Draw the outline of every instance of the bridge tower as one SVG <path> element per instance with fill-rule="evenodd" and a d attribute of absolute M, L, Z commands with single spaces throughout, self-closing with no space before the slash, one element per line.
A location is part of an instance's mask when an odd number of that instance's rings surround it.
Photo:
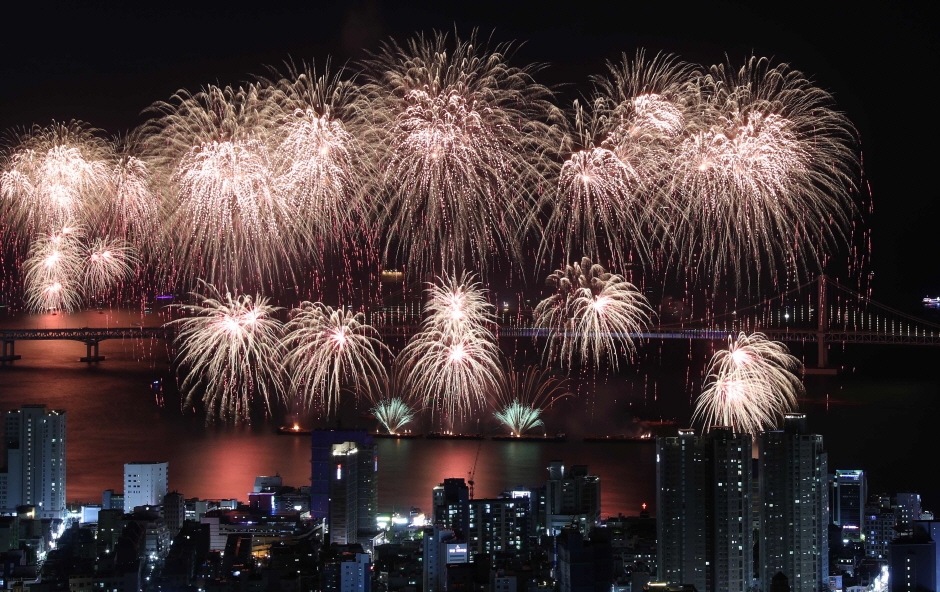
<path fill-rule="evenodd" d="M 99 346 L 100 340 L 92 339 L 84 340 L 86 347 L 86 356 L 78 359 L 80 362 L 93 363 L 105 360 L 105 356 L 99 354 Z"/>
<path fill-rule="evenodd" d="M 837 374 L 837 370 L 833 368 L 828 368 L 828 347 L 826 338 L 829 327 L 829 320 L 827 298 L 827 278 L 824 274 L 820 274 L 817 280 L 818 286 L 817 311 L 818 310 L 817 321 L 818 319 L 816 337 L 818 352 L 818 361 L 817 368 L 804 368 L 805 374 L 814 374 L 833 375 Z"/>
<path fill-rule="evenodd" d="M 11 362 L 21 358 L 20 354 L 16 356 L 14 346 L 16 342 L 12 339 L 2 339 L 2 350 L 0 350 L 0 362 Z"/>

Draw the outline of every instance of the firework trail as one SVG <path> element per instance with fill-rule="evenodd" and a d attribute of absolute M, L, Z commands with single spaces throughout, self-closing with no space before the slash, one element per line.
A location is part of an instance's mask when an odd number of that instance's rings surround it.
<path fill-rule="evenodd" d="M 2 172 L 0 176 L 0 212 L 20 239 L 27 241 L 38 232 L 62 226 L 73 221 L 84 223 L 91 218 L 109 187 L 111 182 L 108 146 L 95 135 L 96 131 L 79 122 L 65 124 L 53 124 L 45 128 L 36 126 L 18 138 L 15 146 L 4 155 Z"/>
<path fill-rule="evenodd" d="M 486 302 L 479 284 L 474 282 L 472 274 L 462 274 L 459 280 L 454 276 L 440 278 L 440 286 L 431 286 L 428 290 L 430 297 L 428 308 L 429 315 L 424 321 L 422 330 L 411 339 L 399 355 L 396 362 L 405 381 L 406 389 L 432 409 L 439 409 L 445 421 L 453 421 L 470 413 L 475 408 L 482 407 L 489 395 L 495 392 L 502 379 L 502 368 L 495 336 L 489 327 L 494 318 L 492 305 Z"/>
<path fill-rule="evenodd" d="M 300 217 L 285 197 L 278 192 L 271 151 L 271 113 L 273 101 L 267 101 L 256 84 L 236 89 L 211 86 L 194 95 L 180 90 L 169 103 L 158 103 L 151 109 L 161 115 L 147 124 L 147 147 L 155 166 L 162 174 L 156 184 L 162 188 L 167 229 L 163 257 L 171 268 L 168 273 L 187 284 L 204 277 L 209 284 L 246 285 L 278 285 L 283 273 L 289 274 L 298 257 L 302 242 L 297 224 Z"/>
<path fill-rule="evenodd" d="M 541 414 L 556 401 L 569 395 L 565 381 L 554 378 L 547 370 L 532 366 L 524 372 L 514 371 L 510 372 L 496 395 L 496 418 L 509 429 L 513 436 L 520 436 L 532 428 L 543 425 Z"/>
<path fill-rule="evenodd" d="M 516 261 L 519 256 L 520 229 L 524 228 L 536 194 L 543 184 L 548 160 L 543 155 L 556 145 L 553 127 L 547 124 L 555 115 L 549 89 L 532 81 L 536 66 L 514 67 L 506 62 L 513 50 L 512 45 L 499 45 L 492 49 L 478 46 L 476 37 L 450 42 L 446 35 L 438 34 L 432 39 L 417 37 L 403 46 L 393 42 L 367 63 L 365 90 L 370 97 L 381 152 L 378 169 L 384 173 L 384 187 L 390 199 L 385 216 L 389 239 L 387 251 L 396 249 L 406 257 L 409 268 L 419 274 L 470 266 L 485 270 L 492 252 L 503 252 Z"/>
<path fill-rule="evenodd" d="M 123 281 L 131 279 L 134 273 L 134 269 L 139 262 L 134 247 L 122 240 L 106 237 L 93 240 L 87 249 L 86 255 L 83 286 L 85 294 L 99 299 L 110 289 Z"/>
<path fill-rule="evenodd" d="M 798 396 L 803 392 L 803 386 L 797 374 L 803 365 L 790 353 L 784 344 L 768 340 L 765 335 L 758 333 L 747 335 L 741 332 L 736 339 L 729 338 L 729 348 L 715 353 L 707 370 L 707 378 L 704 390 L 697 400 L 692 422 L 701 421 L 706 431 L 713 426 L 729 426 L 740 432 L 755 434 L 766 429 L 772 429 L 783 415 L 796 409 Z"/>
<path fill-rule="evenodd" d="M 536 306 L 534 321 L 536 326 L 550 331 L 546 352 L 548 357 L 557 359 L 563 366 L 572 367 L 575 361 L 583 365 L 592 364 L 598 368 L 605 362 L 616 371 L 620 355 L 632 356 L 635 349 L 633 335 L 645 331 L 649 326 L 652 310 L 644 296 L 620 275 L 608 273 L 604 268 L 584 257 L 580 263 L 574 263 L 556 271 L 548 277 L 547 284 L 557 291 Z"/>
<path fill-rule="evenodd" d="M 207 415 L 206 420 L 209 424 L 216 418 L 226 421 L 249 421 L 252 402 L 257 398 L 262 398 L 267 412 L 271 412 L 271 399 L 282 394 L 282 371 L 279 362 L 285 356 L 280 341 L 284 325 L 273 316 L 279 308 L 270 305 L 266 297 L 227 293 L 223 296 L 214 286 L 201 282 L 205 293 L 191 293 L 200 303 L 192 306 L 179 307 L 195 315 L 170 322 L 181 327 L 174 343 L 178 349 L 177 364 L 187 370 L 180 388 L 185 397 L 185 406 L 190 409 L 201 392 Z"/>
<path fill-rule="evenodd" d="M 378 355 L 387 349 L 381 342 L 375 328 L 365 322 L 363 314 L 340 308 L 334 309 L 321 303 L 302 302 L 300 307 L 292 311 L 292 318 L 287 324 L 283 347 L 288 353 L 283 363 L 292 378 L 293 390 L 309 408 L 318 408 L 326 417 L 339 407 L 342 389 L 350 388 L 356 396 L 363 395 L 372 400 L 387 380 L 386 371 Z"/>
<path fill-rule="evenodd" d="M 83 268 L 81 237 L 81 229 L 74 226 L 66 226 L 52 233 L 41 236 L 32 243 L 27 257 L 24 263 L 25 280 L 24 284 L 26 308 L 34 313 L 49 310 L 61 310 L 69 312 L 79 307 L 81 303 Z"/>
<path fill-rule="evenodd" d="M 737 281 L 754 279 L 764 270 L 775 276 L 781 272 L 800 273 L 821 269 L 823 258 L 844 241 L 854 209 L 852 197 L 859 168 L 853 127 L 844 115 L 834 110 L 832 96 L 812 84 L 803 74 L 784 65 L 772 67 L 767 59 L 753 57 L 737 70 L 725 65 L 714 66 L 692 82 L 696 124 L 689 125 L 675 153 L 667 189 L 671 206 L 681 214 L 682 224 L 674 226 L 676 244 L 684 264 L 717 277 L 730 271 Z"/>

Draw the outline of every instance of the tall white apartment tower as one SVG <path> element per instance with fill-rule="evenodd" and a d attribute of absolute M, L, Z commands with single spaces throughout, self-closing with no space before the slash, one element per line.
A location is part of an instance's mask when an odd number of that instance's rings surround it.
<path fill-rule="evenodd" d="M 784 429 L 764 432 L 759 437 L 760 527 L 760 577 L 765 590 L 779 571 L 787 577 L 792 592 L 816 592 L 828 585 L 828 527 L 829 523 L 827 455 L 824 450 L 822 435 L 806 434 L 806 415 L 793 413 L 784 415 Z"/>
<path fill-rule="evenodd" d="M 124 513 L 132 512 L 135 507 L 147 505 L 160 505 L 168 492 L 168 462 L 132 462 L 124 465 Z"/>
<path fill-rule="evenodd" d="M 45 405 L 24 405 L 21 409 L 4 412 L 4 446 L 6 454 L 5 468 L 0 468 L 0 512 L 11 512 L 21 505 L 35 505 L 37 518 L 66 518 L 66 411 L 47 409 Z"/>

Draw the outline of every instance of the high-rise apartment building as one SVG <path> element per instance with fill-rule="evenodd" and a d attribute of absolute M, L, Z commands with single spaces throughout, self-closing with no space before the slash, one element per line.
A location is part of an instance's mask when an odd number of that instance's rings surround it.
<path fill-rule="evenodd" d="M 4 412 L 4 436 L 5 466 L 0 471 L 0 512 L 15 512 L 17 505 L 35 505 L 37 518 L 65 519 L 66 513 L 66 411 L 47 409 L 45 405 L 24 405 L 21 409 Z"/>
<path fill-rule="evenodd" d="M 531 502 L 533 493 L 525 489 L 502 494 L 496 498 L 473 499 L 469 501 L 469 530 L 467 534 L 468 552 L 472 554 L 492 554 L 496 553 L 509 554 L 524 553 L 529 550 L 530 535 L 534 534 Z"/>
<path fill-rule="evenodd" d="M 700 591 L 745 591 L 751 587 L 753 567 L 753 532 L 750 518 L 752 513 L 751 438 L 749 434 L 736 434 L 730 427 L 713 427 L 707 436 L 698 439 L 692 430 L 680 430 L 677 437 L 657 439 L 657 505 L 659 509 L 657 558 L 661 579 L 676 584 L 692 584 Z"/>
<path fill-rule="evenodd" d="M 828 477 L 827 456 L 824 450 L 822 435 L 806 434 L 806 415 L 793 413 L 785 416 L 783 429 L 764 432 L 759 437 L 759 463 L 761 510 L 759 575 L 766 587 L 779 571 L 787 577 L 792 592 L 817 592 L 821 587 L 828 586 L 828 528 L 829 520 L 827 486 Z"/>
<path fill-rule="evenodd" d="M 544 503 L 544 520 L 548 534 L 559 534 L 563 528 L 575 525 L 585 534 L 600 521 L 600 480 L 599 476 L 589 474 L 587 465 L 573 465 L 567 472 L 562 461 L 550 461 L 548 469 L 549 475 L 540 504 Z"/>
<path fill-rule="evenodd" d="M 124 464 L 124 513 L 131 513 L 137 506 L 154 506 L 162 504 L 164 497 L 168 492 L 168 462 L 133 462 Z"/>
<path fill-rule="evenodd" d="M 469 487 L 463 478 L 447 478 L 432 490 L 433 523 L 439 525 L 443 528 L 455 531 L 459 537 L 467 538 L 470 528 Z"/>
<path fill-rule="evenodd" d="M 310 509 L 313 518 L 326 520 L 328 526 L 329 540 L 339 544 L 348 544 L 333 538 L 333 533 L 350 544 L 358 542 L 367 547 L 376 528 L 377 494 L 377 449 L 370 434 L 364 431 L 342 430 L 315 430 L 312 435 Z"/>
<path fill-rule="evenodd" d="M 695 585 L 698 590 L 706 591 L 706 530 L 708 522 L 706 514 L 706 469 L 704 459 L 704 448 L 692 429 L 680 429 L 677 437 L 657 438 L 657 465 L 656 477 L 657 505 L 657 562 L 659 569 L 659 577 L 662 581 Z"/>

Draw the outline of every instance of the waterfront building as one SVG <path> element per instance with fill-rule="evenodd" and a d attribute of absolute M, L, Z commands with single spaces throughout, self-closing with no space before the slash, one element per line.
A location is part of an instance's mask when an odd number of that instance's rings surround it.
<path fill-rule="evenodd" d="M 50 410 L 44 405 L 24 405 L 20 409 L 4 412 L 4 442 L 5 464 L 0 470 L 0 513 L 15 513 L 17 506 L 35 506 L 37 519 L 66 519 L 66 412 L 61 410 Z"/>
<path fill-rule="evenodd" d="M 168 492 L 168 462 L 133 462 L 124 464 L 124 513 L 132 513 L 137 506 L 155 506 L 162 503 L 164 497 Z"/>
<path fill-rule="evenodd" d="M 764 584 L 770 583 L 779 571 L 786 577 L 792 592 L 815 592 L 828 584 L 828 528 L 829 522 L 827 492 L 828 470 L 822 435 L 806 434 L 806 415 L 793 413 L 785 415 L 783 429 L 764 432 L 758 437 L 761 510 L 759 576 Z"/>
<path fill-rule="evenodd" d="M 659 567 L 659 579 L 665 582 L 689 583 L 701 591 L 706 591 L 706 530 L 707 526 L 704 447 L 691 429 L 680 429 L 676 437 L 658 438 L 656 455 L 657 527 L 657 563 Z"/>
<path fill-rule="evenodd" d="M 698 439 L 692 430 L 680 430 L 678 437 L 657 439 L 657 506 L 660 510 L 657 525 L 657 562 L 660 567 L 660 579 L 671 583 L 692 585 L 702 592 L 721 591 L 743 592 L 751 587 L 753 564 L 751 438 L 749 434 L 736 434 L 730 427 L 713 427 L 707 436 Z"/>
<path fill-rule="evenodd" d="M 364 431 L 324 429 L 312 432 L 310 504 L 309 508 L 312 519 L 321 519 L 327 523 L 328 541 L 340 544 L 350 544 L 358 542 L 368 549 L 376 527 L 377 496 L 377 449 L 370 434 Z"/>
<path fill-rule="evenodd" d="M 544 488 L 540 505 L 544 510 L 545 526 L 548 534 L 555 535 L 568 526 L 575 525 L 585 534 L 600 521 L 600 503 L 601 485 L 599 476 L 588 474 L 588 465 L 573 465 L 567 472 L 562 461 L 551 461 L 548 468 L 549 478 Z"/>

